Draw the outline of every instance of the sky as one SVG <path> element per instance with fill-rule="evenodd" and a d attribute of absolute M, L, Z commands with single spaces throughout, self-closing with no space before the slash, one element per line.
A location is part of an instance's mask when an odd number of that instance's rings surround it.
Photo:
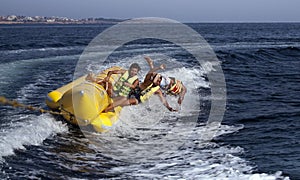
<path fill-rule="evenodd" d="M 98 17 L 124 19 L 147 17 L 156 17 L 167 18 L 182 22 L 300 22 L 300 0 L 0 0 L 0 15 L 14 15 L 37 16 L 54 16 L 81 19 L 79 18 Z"/>

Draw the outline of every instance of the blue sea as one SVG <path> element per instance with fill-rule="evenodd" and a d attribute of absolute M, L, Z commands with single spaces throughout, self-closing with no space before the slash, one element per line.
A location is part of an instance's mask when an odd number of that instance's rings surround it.
<path fill-rule="evenodd" d="M 116 50 L 104 65 L 93 61 L 86 68 L 86 72 L 98 72 L 113 65 L 117 65 L 128 68 L 131 63 L 136 62 L 140 64 L 143 70 L 139 75 L 141 79 L 148 68 L 143 58 L 146 55 L 151 57 L 157 65 L 164 63 L 167 67 L 163 73 L 181 80 L 188 89 L 183 105 L 178 113 L 170 112 L 162 106 L 156 97 L 150 98 L 150 103 L 123 108 L 119 122 L 107 133 L 83 132 L 78 128 L 67 123 L 59 116 L 0 105 L 0 179 L 217 179 L 300 179 L 300 23 L 192 23 L 187 25 L 201 35 L 207 42 L 215 53 L 223 70 L 226 84 L 226 109 L 223 120 L 213 139 L 209 141 L 202 141 L 202 137 L 211 107 L 211 85 L 206 75 L 214 71 L 213 64 L 209 64 L 204 68 L 194 61 L 193 57 L 181 48 L 169 42 L 152 39 L 142 39 L 128 43 Z M 45 102 L 47 93 L 72 81 L 76 67 L 84 50 L 97 35 L 113 25 L 0 25 L 0 95 L 24 104 L 47 109 Z M 178 108 L 175 98 L 168 97 L 171 106 Z"/>

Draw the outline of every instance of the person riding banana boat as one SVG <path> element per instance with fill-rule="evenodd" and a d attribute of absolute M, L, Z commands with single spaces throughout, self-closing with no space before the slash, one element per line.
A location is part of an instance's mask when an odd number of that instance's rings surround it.
<path fill-rule="evenodd" d="M 141 70 L 140 66 L 136 63 L 132 63 L 128 71 L 123 69 L 110 71 L 109 71 L 106 76 L 103 80 L 99 81 L 88 76 L 87 80 L 95 82 L 105 87 L 108 94 L 113 100 L 115 102 L 119 102 L 122 104 L 126 104 L 133 105 L 137 103 L 129 98 L 128 100 L 129 96 L 130 92 L 131 92 L 138 86 L 139 82 L 138 76 L 137 75 L 140 70 Z M 122 74 L 122 75 L 114 85 L 113 87 L 109 80 L 110 79 L 112 74 Z"/>
<path fill-rule="evenodd" d="M 165 65 L 163 65 L 158 68 L 152 68 L 147 74 L 143 82 L 138 85 L 129 95 L 129 97 L 117 98 L 114 99 L 113 103 L 112 103 L 103 111 L 106 112 L 110 111 L 114 109 L 114 107 L 121 106 L 121 107 L 131 105 L 136 105 L 140 103 L 142 103 L 146 101 L 153 95 L 158 95 L 161 101 L 166 108 L 170 111 L 179 111 L 175 109 L 174 109 L 169 105 L 160 88 L 160 83 L 162 79 L 162 76 L 156 72 L 155 71 L 159 69 L 163 69 Z M 109 81 L 109 73 L 107 77 L 103 80 L 105 81 Z"/>
<path fill-rule="evenodd" d="M 181 81 L 177 80 L 173 77 L 170 77 L 162 76 L 162 79 L 160 84 L 160 88 L 163 90 L 164 94 L 175 96 L 177 96 L 179 97 L 177 102 L 178 102 L 179 105 L 181 105 L 185 95 L 187 91 L 187 89 L 183 84 Z M 151 70 L 155 70 L 159 68 L 160 67 L 154 67 L 153 62 L 153 60 L 149 57 L 145 57 L 145 58 L 148 63 Z"/>

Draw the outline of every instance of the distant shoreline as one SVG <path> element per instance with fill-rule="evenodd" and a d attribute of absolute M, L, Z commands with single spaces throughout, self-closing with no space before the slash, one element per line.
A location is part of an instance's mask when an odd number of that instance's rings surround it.
<path fill-rule="evenodd" d="M 92 18 L 77 19 L 62 17 L 54 17 L 34 16 L 25 16 L 13 15 L 9 15 L 7 16 L 0 16 L 0 24 L 10 25 L 11 24 L 76 24 L 115 24 L 123 21 L 125 20 L 120 19 Z"/>
<path fill-rule="evenodd" d="M 57 24 L 58 25 L 79 25 L 83 24 L 81 25 L 87 24 L 85 25 L 92 24 L 116 24 L 119 22 L 12 22 L 4 21 L 0 21 L 0 25 L 39 25 L 37 24 L 44 25 L 53 25 Z"/>
<path fill-rule="evenodd" d="M 112 21 L 94 22 L 20 22 L 4 21 L 0 21 L 0 25 L 113 25 L 126 20 L 120 20 L 118 21 Z M 186 24 L 226 24 L 277 24 L 288 24 L 290 23 L 299 24 L 300 22 L 186 22 L 182 24 Z"/>
<path fill-rule="evenodd" d="M 129 19 L 124 19 L 102 18 L 90 18 L 76 19 L 64 17 L 58 17 L 30 16 L 11 15 L 1 16 L 0 14 L 0 25 L 23 25 L 21 24 L 28 25 L 80 25 L 89 25 L 106 24 L 111 25 L 126 21 Z M 243 22 L 236 21 L 238 22 L 224 21 L 204 21 L 200 22 L 182 22 L 180 23 L 189 24 L 208 23 L 215 24 L 213 23 L 229 24 L 244 23 L 248 24 L 249 23 L 257 24 L 266 23 L 300 23 L 300 22 L 295 21 L 287 22 L 283 22 L 277 21 L 271 22 L 265 21 L 267 22 L 257 22 L 253 21 Z M 142 22 L 144 21 L 139 21 Z"/>

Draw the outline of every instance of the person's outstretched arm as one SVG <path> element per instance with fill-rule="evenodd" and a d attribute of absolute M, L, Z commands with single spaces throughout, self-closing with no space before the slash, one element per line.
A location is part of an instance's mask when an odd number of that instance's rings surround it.
<path fill-rule="evenodd" d="M 179 110 L 174 109 L 171 107 L 170 106 L 167 101 L 165 97 L 164 97 L 162 92 L 160 89 L 156 91 L 155 94 L 159 96 L 160 99 L 164 106 L 168 108 L 169 111 L 173 111 L 174 112 L 175 111 L 176 112 Z"/>
<path fill-rule="evenodd" d="M 108 82 L 112 74 L 123 74 L 127 71 L 122 69 L 121 70 L 117 70 L 109 71 L 107 75 L 103 80 L 104 82 Z"/>
<path fill-rule="evenodd" d="M 178 102 L 179 105 L 181 105 L 183 100 L 184 100 L 184 97 L 187 91 L 187 89 L 182 83 L 182 90 L 179 95 Z"/>
<path fill-rule="evenodd" d="M 124 85 L 132 89 L 134 89 L 139 85 L 139 81 L 140 80 L 136 79 L 133 84 L 127 83 L 129 82 L 124 82 Z"/>

